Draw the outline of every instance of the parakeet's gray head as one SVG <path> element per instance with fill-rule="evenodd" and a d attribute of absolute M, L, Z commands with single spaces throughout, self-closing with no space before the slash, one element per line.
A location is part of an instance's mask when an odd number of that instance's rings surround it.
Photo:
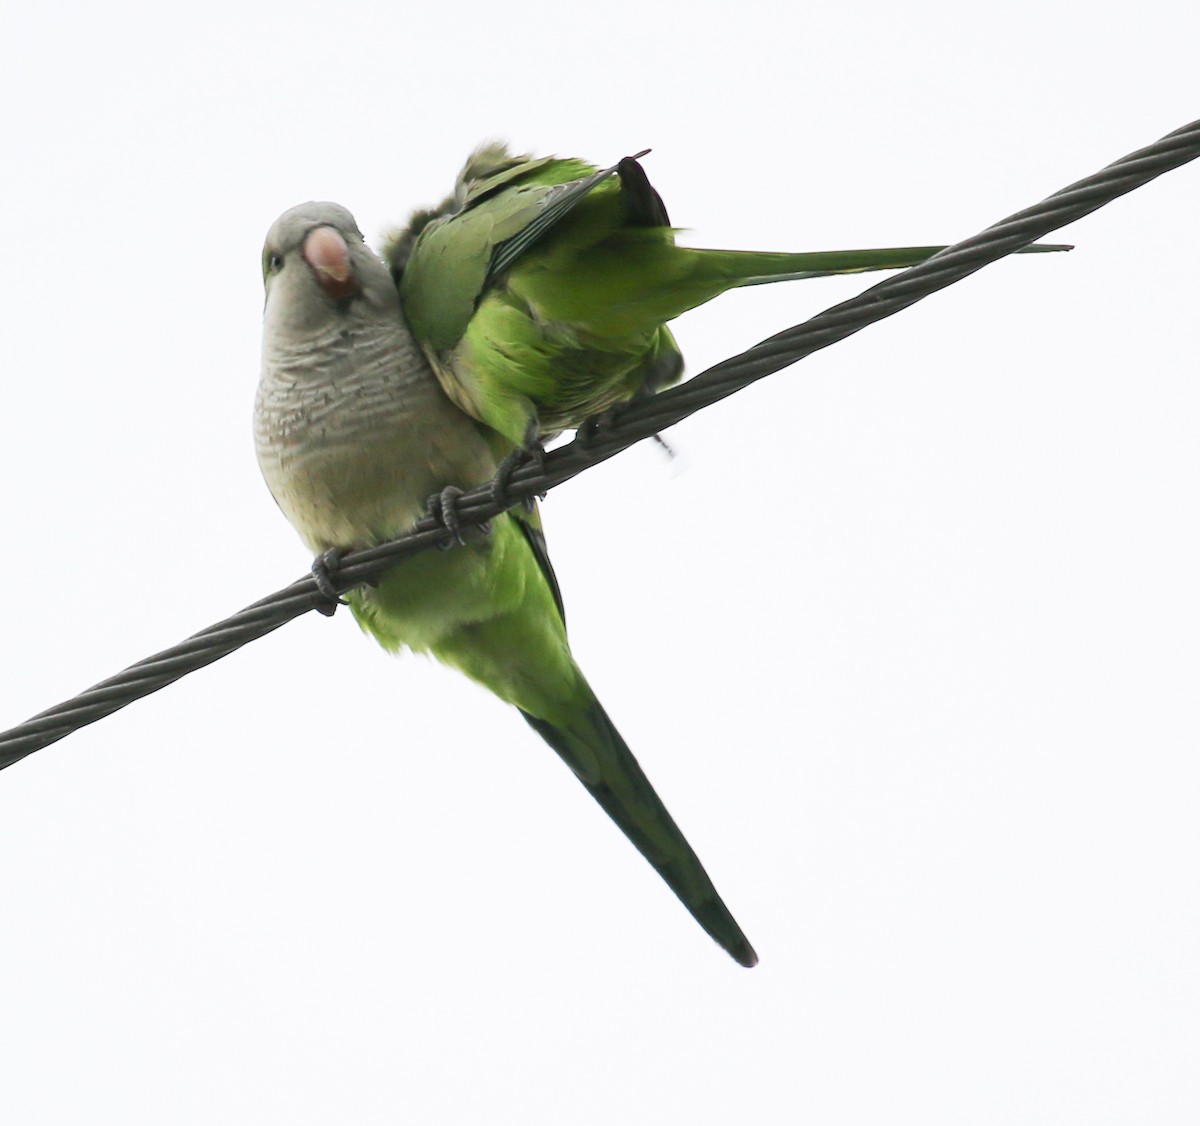
<path fill-rule="evenodd" d="M 268 232 L 262 258 L 266 294 L 265 315 L 267 321 L 283 331 L 302 332 L 315 329 L 359 300 L 377 309 L 396 309 L 399 304 L 392 279 L 380 259 L 367 247 L 352 214 L 339 204 L 328 202 L 307 202 L 289 209 L 277 219 Z"/>

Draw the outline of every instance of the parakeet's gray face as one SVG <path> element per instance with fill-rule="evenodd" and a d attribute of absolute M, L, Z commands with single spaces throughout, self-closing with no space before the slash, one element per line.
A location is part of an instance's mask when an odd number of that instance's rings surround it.
<path fill-rule="evenodd" d="M 396 305 L 395 286 L 385 266 L 366 245 L 350 211 L 332 202 L 309 202 L 295 206 L 279 217 L 268 232 L 262 255 L 267 319 L 288 330 L 314 329 L 336 312 L 344 312 L 349 303 L 360 297 L 379 309 Z"/>

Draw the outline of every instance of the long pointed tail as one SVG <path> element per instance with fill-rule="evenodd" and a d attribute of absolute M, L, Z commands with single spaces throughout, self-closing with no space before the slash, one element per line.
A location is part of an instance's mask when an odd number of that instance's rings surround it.
<path fill-rule="evenodd" d="M 523 711 L 525 719 L 566 762 L 586 788 L 657 871 L 707 933 L 742 966 L 753 967 L 758 957 L 719 895 L 698 858 L 671 817 L 629 749 L 594 695 L 570 728 L 559 727 Z"/>
<path fill-rule="evenodd" d="M 941 246 L 922 246 L 834 251 L 790 253 L 715 250 L 680 248 L 684 253 L 695 254 L 713 274 L 729 279 L 731 287 L 910 267 L 919 264 L 947 247 Z M 1045 253 L 1071 250 L 1072 246 L 1060 244 L 1035 244 L 1017 253 Z"/>
<path fill-rule="evenodd" d="M 587 310 L 587 322 L 592 333 L 623 335 L 633 325 L 649 326 L 668 321 L 728 290 L 751 285 L 911 267 L 920 264 L 946 247 L 926 246 L 809 252 L 744 251 L 682 247 L 673 243 L 671 232 L 652 227 L 628 227 L 615 237 L 589 247 L 579 258 L 580 276 L 588 277 L 592 299 Z M 570 287 L 538 291 L 537 300 L 548 319 L 570 320 L 579 316 L 577 291 Z M 1072 249 L 1060 244 L 1034 244 L 1020 253 L 1047 253 Z"/>

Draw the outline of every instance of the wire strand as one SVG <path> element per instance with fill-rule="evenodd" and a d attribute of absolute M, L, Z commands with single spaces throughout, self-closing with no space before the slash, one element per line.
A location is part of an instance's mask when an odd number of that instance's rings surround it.
<path fill-rule="evenodd" d="M 631 446 L 666 429 L 755 382 L 900 311 L 1047 234 L 1086 215 L 1168 171 L 1200 157 L 1200 121 L 1195 121 L 973 236 L 823 312 L 709 368 L 678 387 L 629 403 L 603 422 L 584 424 L 574 441 L 546 455 L 542 468 L 530 462 L 515 469 L 508 485 L 509 503 L 542 494 Z M 312 578 L 306 576 L 168 649 L 147 658 L 0 735 L 0 769 L 212 663 L 308 611 L 329 605 Z M 424 518 L 411 533 L 387 543 L 345 554 L 337 569 L 337 589 L 342 592 L 372 580 L 399 561 L 418 552 L 454 542 L 452 534 L 431 517 Z M 456 505 L 463 524 L 483 523 L 503 511 L 486 485 L 463 494 Z"/>

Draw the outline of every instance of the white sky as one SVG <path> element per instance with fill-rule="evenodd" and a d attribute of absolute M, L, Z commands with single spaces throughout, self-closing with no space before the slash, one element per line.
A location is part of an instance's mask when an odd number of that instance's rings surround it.
<path fill-rule="evenodd" d="M 1200 803 L 1197 249 L 1200 166 L 1176 171 L 1056 236 L 1079 246 L 1070 256 L 1007 261 L 675 428 L 676 464 L 645 445 L 553 493 L 544 510 L 579 661 L 759 951 L 761 967 L 743 972 L 720 952 L 518 715 L 446 669 L 380 653 L 345 616 L 307 618 L 0 774 L 0 1114 L 11 1124 L 142 1123 L 886 1124 L 1195 1122 L 1200 1114 Z M 4 106 L 3 383 L 0 726 L 8 726 L 293 580 L 309 560 L 259 480 L 248 426 L 258 360 L 261 238 L 276 213 L 305 198 L 338 199 L 373 233 L 444 194 L 465 153 L 484 137 L 605 162 L 650 145 L 647 171 L 694 244 L 800 250 L 954 241 L 1198 117 L 1195 4 L 1010 4 L 985 25 L 962 4 L 640 4 L 591 6 L 215 5 L 8 5 L 0 18 L 0 100 Z M 684 317 L 678 333 L 693 372 L 866 286 L 841 279 L 748 290 Z"/>

